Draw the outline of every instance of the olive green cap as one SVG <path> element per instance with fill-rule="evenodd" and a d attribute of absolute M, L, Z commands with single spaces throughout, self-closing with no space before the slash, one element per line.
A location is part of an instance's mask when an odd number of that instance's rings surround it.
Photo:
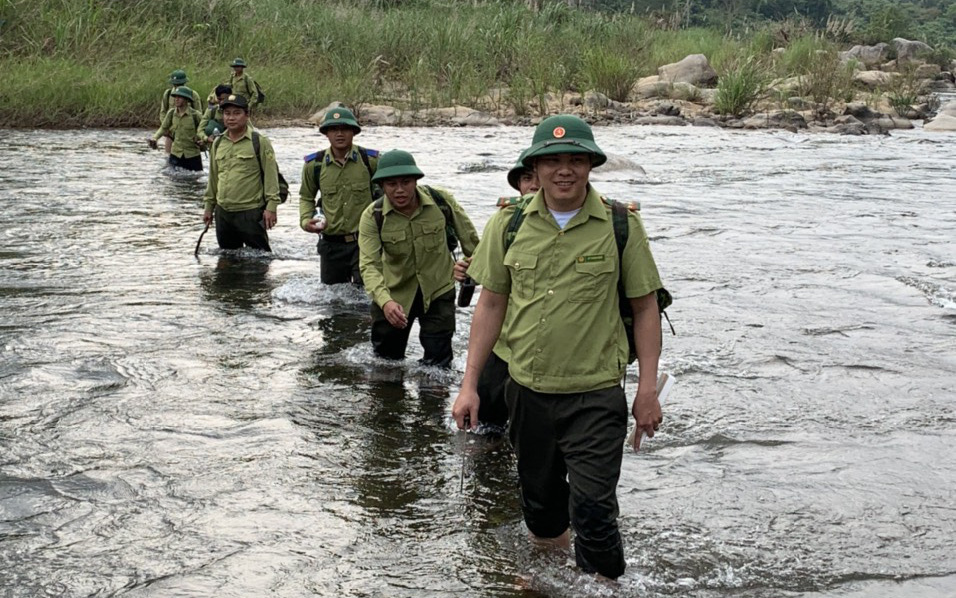
<path fill-rule="evenodd" d="M 245 68 L 247 66 L 245 62 L 242 58 L 238 57 L 234 59 L 230 65 L 232 67 L 241 67 Z"/>
<path fill-rule="evenodd" d="M 508 171 L 507 178 L 509 185 L 520 192 L 520 178 L 524 172 L 532 172 L 531 168 L 524 165 L 523 161 L 529 149 L 525 149 L 520 155 L 514 166 Z"/>
<path fill-rule="evenodd" d="M 188 100 L 193 100 L 193 89 L 183 86 L 179 86 L 171 92 L 171 96 L 177 96 L 182 97 Z"/>
<path fill-rule="evenodd" d="M 410 153 L 402 150 L 392 150 L 382 154 L 379 158 L 377 168 L 375 173 L 371 180 L 374 182 L 379 182 L 385 179 L 397 177 L 409 177 L 421 178 L 425 175 L 417 166 L 413 157 Z"/>
<path fill-rule="evenodd" d="M 327 129 L 333 126 L 342 125 L 349 126 L 354 130 L 357 135 L 361 130 L 354 115 L 349 109 L 343 107 L 331 109 L 326 113 L 319 128 L 320 133 L 325 133 Z"/>
<path fill-rule="evenodd" d="M 586 153 L 591 155 L 592 168 L 599 166 L 607 162 L 607 157 L 596 144 L 590 126 L 582 119 L 573 115 L 557 115 L 546 118 L 538 125 L 535 131 L 531 147 L 527 149 L 521 162 L 527 167 L 531 167 L 534 158 L 547 155 L 561 154 Z"/>
<path fill-rule="evenodd" d="M 172 71 L 169 77 L 169 85 L 183 85 L 188 81 L 187 76 L 185 71 L 180 69 Z"/>

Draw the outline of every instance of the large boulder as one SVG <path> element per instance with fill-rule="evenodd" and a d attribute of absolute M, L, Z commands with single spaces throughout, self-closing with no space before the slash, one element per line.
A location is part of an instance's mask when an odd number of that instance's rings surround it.
<path fill-rule="evenodd" d="M 941 113 L 932 120 L 924 124 L 923 129 L 928 131 L 943 132 L 952 132 L 956 131 L 956 116 L 951 115 L 949 114 Z"/>
<path fill-rule="evenodd" d="M 859 45 L 853 46 L 850 50 L 839 53 L 839 60 L 844 63 L 854 60 L 861 63 L 867 67 L 871 67 L 882 63 L 887 60 L 889 47 L 886 43 L 880 43 L 873 46 Z"/>
<path fill-rule="evenodd" d="M 853 76 L 853 81 L 869 89 L 886 88 L 896 78 L 900 76 L 899 73 L 893 73 L 882 71 L 869 70 L 867 71 L 858 71 Z"/>
<path fill-rule="evenodd" d="M 660 76 L 655 75 L 639 79 L 632 89 L 631 95 L 638 99 L 645 99 L 655 97 L 664 97 L 668 96 L 673 85 L 662 80 Z"/>
<path fill-rule="evenodd" d="M 380 126 L 385 125 L 397 125 L 402 124 L 402 113 L 392 106 L 378 105 L 367 105 L 362 107 L 360 112 L 357 116 L 363 125 L 376 125 Z"/>
<path fill-rule="evenodd" d="M 693 54 L 676 63 L 664 65 L 658 68 L 658 75 L 662 81 L 673 83 L 683 82 L 692 84 L 696 86 L 708 86 L 716 83 L 718 76 L 716 72 L 710 65 L 706 56 L 702 54 Z"/>
<path fill-rule="evenodd" d="M 749 129 L 782 128 L 792 130 L 808 128 L 805 118 L 800 114 L 791 110 L 775 110 L 765 113 L 756 114 L 743 120 L 744 128 Z"/>
<path fill-rule="evenodd" d="M 924 42 L 907 40 L 903 38 L 895 38 L 892 41 L 896 49 L 897 59 L 898 62 L 911 61 L 926 53 L 932 52 L 933 48 Z"/>
<path fill-rule="evenodd" d="M 337 101 L 333 101 L 327 106 L 325 108 L 314 113 L 308 118 L 308 121 L 315 124 L 321 124 L 322 120 L 323 120 L 326 113 L 334 109 L 346 107 L 344 103 Z"/>

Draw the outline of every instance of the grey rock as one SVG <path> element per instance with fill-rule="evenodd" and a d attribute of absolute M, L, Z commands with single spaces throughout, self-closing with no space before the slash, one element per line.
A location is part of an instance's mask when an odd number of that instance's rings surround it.
<path fill-rule="evenodd" d="M 898 61 L 905 61 L 912 60 L 925 53 L 932 52 L 933 48 L 924 42 L 907 40 L 903 38 L 896 38 L 891 41 L 896 48 L 897 58 Z"/>
<path fill-rule="evenodd" d="M 713 85 L 717 80 L 717 73 L 710 65 L 705 54 L 693 54 L 676 63 L 665 65 L 658 68 L 658 75 L 662 81 L 673 83 L 683 82 L 699 86 Z"/>
<path fill-rule="evenodd" d="M 871 67 L 883 63 L 888 57 L 888 52 L 889 46 L 885 43 L 880 43 L 873 46 L 857 45 L 847 51 L 839 53 L 839 60 L 844 63 L 855 60 L 861 63 L 867 67 Z"/>

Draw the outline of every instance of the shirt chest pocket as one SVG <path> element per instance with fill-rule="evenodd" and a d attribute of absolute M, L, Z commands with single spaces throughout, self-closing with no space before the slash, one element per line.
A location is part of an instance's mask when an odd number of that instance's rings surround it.
<path fill-rule="evenodd" d="M 251 172 L 257 172 L 259 168 L 256 159 L 255 155 L 251 149 L 247 151 L 243 148 L 232 153 L 228 152 L 216 152 L 216 160 L 217 166 L 220 172 L 228 172 L 235 171 L 240 173 Z"/>
<path fill-rule="evenodd" d="M 528 253 L 518 252 L 509 252 L 505 258 L 505 266 L 511 271 L 511 291 L 515 296 L 530 300 L 533 296 L 535 288 L 535 276 L 537 268 L 537 255 Z"/>
<path fill-rule="evenodd" d="M 606 257 L 603 261 L 587 262 L 580 261 L 575 263 L 569 298 L 569 302 L 581 303 L 594 302 L 602 299 L 613 289 L 613 282 L 612 278 L 615 270 L 615 261 Z"/>
<path fill-rule="evenodd" d="M 444 226 L 433 224 L 425 224 L 421 226 L 419 237 L 422 248 L 426 251 L 432 252 L 441 250 L 444 242 Z"/>
<path fill-rule="evenodd" d="M 391 231 L 387 232 L 383 231 L 381 235 L 383 250 L 386 254 L 393 256 L 402 257 L 408 256 L 411 251 L 411 243 L 405 230 L 399 231 Z"/>

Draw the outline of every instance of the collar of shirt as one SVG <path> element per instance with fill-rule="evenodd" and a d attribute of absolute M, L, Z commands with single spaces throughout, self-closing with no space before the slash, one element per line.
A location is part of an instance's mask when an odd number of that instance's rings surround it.
<path fill-rule="evenodd" d="M 245 132 L 243 136 L 238 140 L 232 143 L 236 143 L 246 138 L 252 140 L 252 135 L 253 129 L 252 125 L 247 123 Z M 231 142 L 232 140 L 227 133 L 222 136 L 226 138 Z"/>
<path fill-rule="evenodd" d="M 351 148 L 349 153 L 346 158 L 346 162 L 350 160 L 356 162 L 359 160 L 359 154 L 357 146 L 353 145 Z M 324 157 L 324 165 L 330 165 L 334 161 L 334 157 L 332 153 L 332 149 L 331 147 L 325 150 Z"/>
<path fill-rule="evenodd" d="M 607 220 L 609 218 L 606 207 L 599 194 L 589 182 L 587 189 L 587 194 L 584 202 L 579 212 L 565 225 L 565 230 L 586 222 L 588 218 L 593 217 L 603 220 Z M 551 221 L 549 209 L 543 197 L 543 191 L 539 190 L 525 209 L 528 214 L 535 213 L 547 221 Z"/>

